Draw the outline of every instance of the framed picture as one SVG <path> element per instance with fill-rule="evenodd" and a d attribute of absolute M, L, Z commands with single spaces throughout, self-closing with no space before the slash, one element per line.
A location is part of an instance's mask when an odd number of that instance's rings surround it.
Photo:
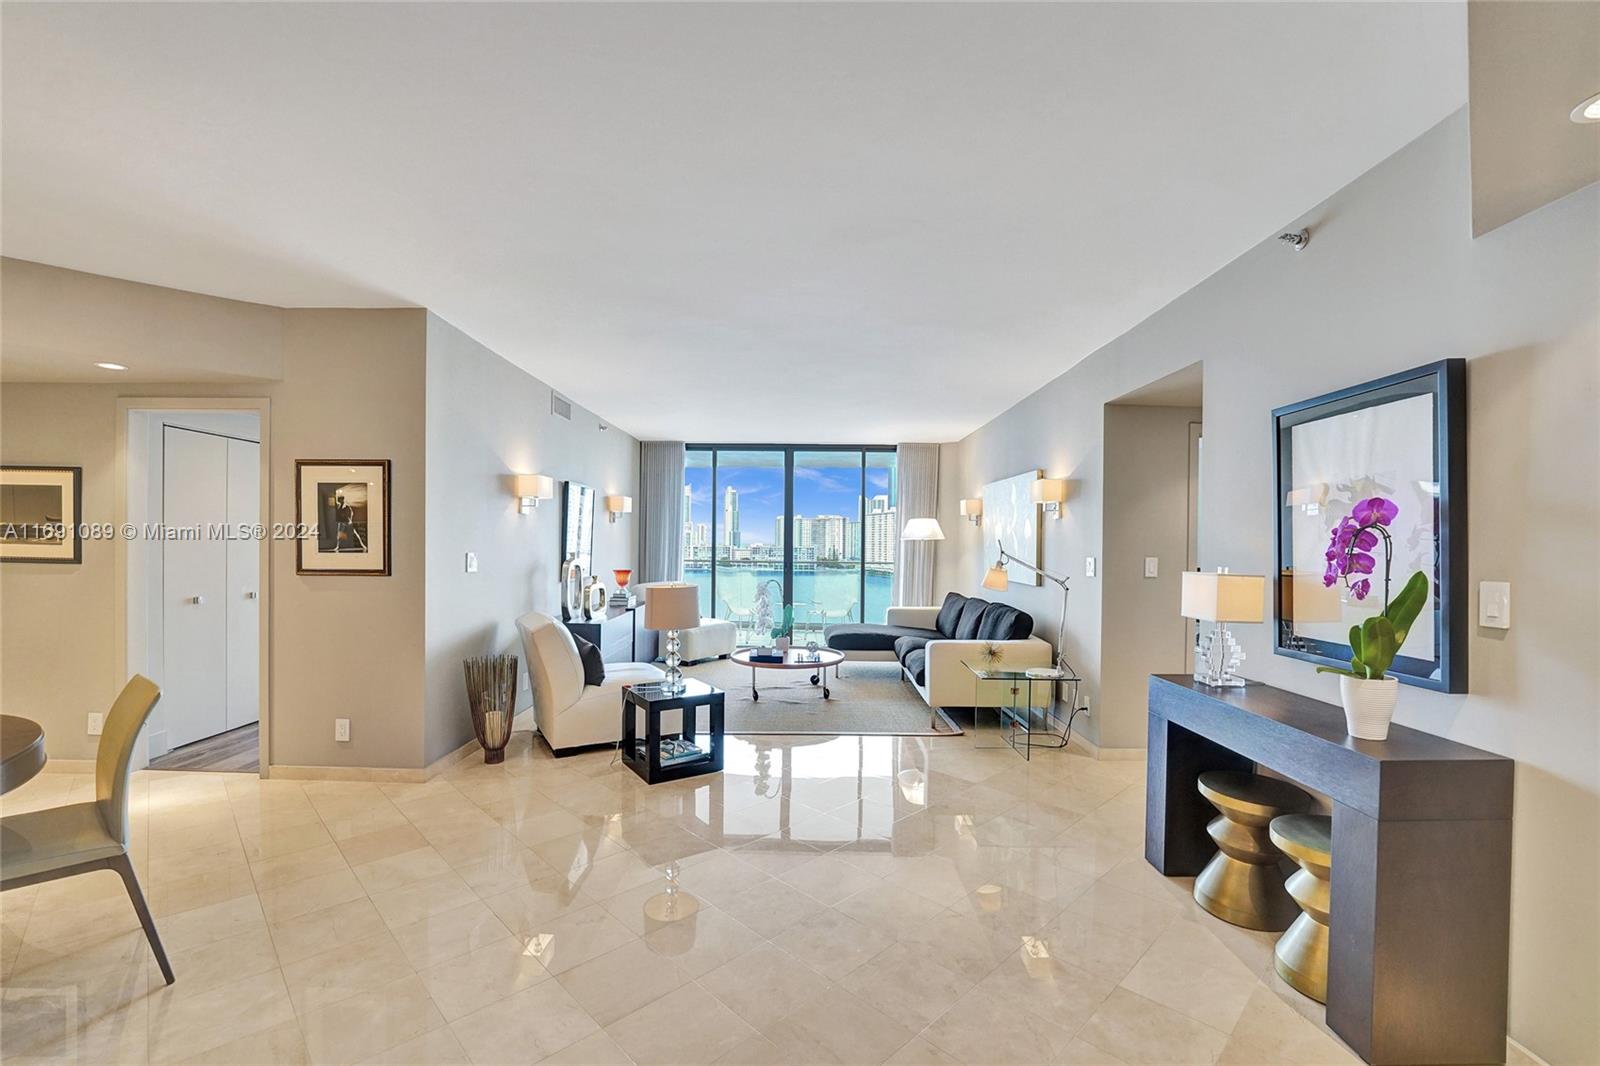
<path fill-rule="evenodd" d="M 1464 692 L 1467 686 L 1466 400 L 1464 359 L 1439 362 L 1277 409 L 1273 412 L 1278 556 L 1275 652 L 1319 664 L 1349 666 L 1348 630 L 1380 612 L 1413 572 L 1428 574 L 1434 595 L 1414 624 L 1389 673 L 1402 682 L 1439 691 Z M 1387 528 L 1393 559 L 1387 578 L 1380 558 L 1361 600 L 1341 581 L 1324 579 L 1331 532 L 1358 502 L 1373 497 L 1391 500 L 1397 511 Z"/>
<path fill-rule="evenodd" d="M 387 576 L 391 575 L 390 548 L 390 460 L 384 459 L 296 460 L 297 501 L 296 506 L 297 574 Z"/>
<path fill-rule="evenodd" d="M 562 561 L 575 557 L 585 576 L 593 574 L 592 556 L 596 499 L 596 489 L 573 481 L 567 481 L 565 485 L 562 503 Z"/>
<path fill-rule="evenodd" d="M 81 519 L 81 467 L 0 465 L 0 561 L 77 564 L 82 562 Z"/>
<path fill-rule="evenodd" d="M 1042 470 L 1035 470 L 986 484 L 983 488 L 982 530 L 985 542 L 984 551 L 980 556 L 980 566 L 986 569 L 993 557 L 990 547 L 996 540 L 1009 555 L 1037 567 L 1042 565 L 1040 534 L 1041 505 L 1032 499 L 1032 484 L 1042 476 Z M 1019 568 L 1010 573 L 1011 583 L 1041 585 L 1040 575 Z"/>

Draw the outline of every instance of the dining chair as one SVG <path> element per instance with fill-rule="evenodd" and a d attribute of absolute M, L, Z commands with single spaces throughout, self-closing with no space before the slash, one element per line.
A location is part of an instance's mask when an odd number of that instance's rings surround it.
<path fill-rule="evenodd" d="M 159 687 L 143 675 L 135 675 L 122 690 L 106 717 L 95 760 L 95 800 L 0 817 L 0 892 L 109 868 L 120 875 L 167 984 L 175 979 L 127 851 L 130 764 L 136 739 L 161 694 Z"/>

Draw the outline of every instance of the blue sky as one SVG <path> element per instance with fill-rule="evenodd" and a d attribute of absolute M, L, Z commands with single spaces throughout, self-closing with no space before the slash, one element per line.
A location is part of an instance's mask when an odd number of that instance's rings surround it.
<path fill-rule="evenodd" d="M 775 518 L 782 513 L 784 502 L 784 475 L 781 453 L 741 453 L 724 451 L 719 458 L 719 480 L 716 505 L 720 510 L 722 490 L 731 485 L 740 492 L 741 544 L 773 543 Z M 826 455 L 797 455 L 795 467 L 795 508 L 800 515 L 831 514 L 855 515 L 861 490 L 860 467 L 849 464 L 860 460 L 846 452 Z M 693 494 L 692 521 L 711 523 L 712 487 L 708 453 L 692 453 L 684 477 Z M 890 467 L 874 464 L 867 469 L 867 496 L 890 493 Z M 892 457 L 873 457 L 873 463 L 892 462 Z M 698 460 L 706 465 L 691 465 Z"/>

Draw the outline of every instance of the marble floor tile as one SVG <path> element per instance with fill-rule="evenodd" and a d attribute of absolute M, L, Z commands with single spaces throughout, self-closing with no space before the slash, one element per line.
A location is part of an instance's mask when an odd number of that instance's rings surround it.
<path fill-rule="evenodd" d="M 602 752 L 558 760 L 521 732 L 499 766 L 466 761 L 425 783 L 267 781 L 233 774 L 135 773 L 130 849 L 180 980 L 164 985 L 118 878 L 102 873 L 0 894 L 0 1024 L 7 1062 L 681 1062 L 1114 1063 L 1122 1062 L 1341 1063 L 1356 1061 L 1324 1024 L 1324 1009 L 1289 989 L 1271 969 L 1272 936 L 1221 925 L 1191 903 L 1192 879 L 1159 877 L 1142 859 L 1143 763 L 1098 763 L 1081 755 L 974 750 L 974 738 L 731 737 L 729 765 L 770 767 L 648 787 Z M 89 775 L 45 774 L 0 800 L 8 812 L 92 798 Z M 676 878 L 680 918 L 664 921 L 655 910 Z"/>
<path fill-rule="evenodd" d="M 522 990 L 549 978 L 549 973 L 537 955 L 527 946 L 509 937 L 490 942 L 472 951 L 422 970 L 419 975 L 429 994 L 446 1020 L 453 1022 L 476 1011 L 485 1005 L 503 1000 Z"/>
<path fill-rule="evenodd" d="M 490 1064 L 538 1062 L 599 1031 L 599 1026 L 557 981 L 547 980 L 478 1010 L 453 1023 L 450 1030 L 473 1063 Z"/>
<path fill-rule="evenodd" d="M 516 942 L 511 934 L 488 907 L 479 901 L 432 915 L 415 923 L 392 930 L 392 934 L 411 965 L 419 971 L 461 956 L 499 941 Z"/>
<path fill-rule="evenodd" d="M 683 986 L 607 1026 L 605 1031 L 631 1059 L 642 1066 L 657 1064 L 692 1064 L 712 1062 L 754 1033 L 753 1029 L 703 988 L 691 983 Z"/>
<path fill-rule="evenodd" d="M 445 1020 L 417 975 L 408 975 L 342 1001 L 301 1015 L 300 1022 L 310 1062 L 318 1064 L 355 1063 L 444 1026 Z"/>
<path fill-rule="evenodd" d="M 764 1030 L 826 993 L 833 987 L 831 982 L 792 956 L 771 944 L 764 944 L 700 977 L 699 984 L 757 1030 Z"/>
<path fill-rule="evenodd" d="M 600 1025 L 608 1025 L 685 984 L 686 979 L 678 964 L 669 957 L 655 953 L 641 940 L 635 939 L 561 973 L 557 979 Z"/>
<path fill-rule="evenodd" d="M 1078 1033 L 1085 1042 L 1111 1052 L 1128 1063 L 1161 1064 L 1168 1066 L 1208 1065 L 1215 1062 L 1227 1041 L 1227 1035 L 1194 1019 L 1122 988 L 1117 988 L 1099 1008 Z"/>
<path fill-rule="evenodd" d="M 283 967 L 282 975 L 296 1012 L 303 1014 L 378 987 L 409 971 L 411 967 L 393 937 L 387 931 L 341 946 Z"/>

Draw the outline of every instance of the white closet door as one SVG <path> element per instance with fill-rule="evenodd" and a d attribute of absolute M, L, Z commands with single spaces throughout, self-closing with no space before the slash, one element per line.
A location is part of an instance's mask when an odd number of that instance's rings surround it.
<path fill-rule="evenodd" d="M 167 426 L 163 434 L 163 525 L 170 530 L 200 529 L 201 535 L 192 539 L 166 539 L 163 543 L 163 580 L 164 672 L 160 680 L 169 748 L 175 748 L 227 730 L 227 617 L 226 542 L 215 535 L 205 536 L 206 528 L 227 522 L 228 438 Z"/>
<path fill-rule="evenodd" d="M 227 673 L 226 728 L 233 729 L 259 721 L 259 644 L 260 542 L 252 539 L 232 539 L 227 544 Z M 260 444 L 228 438 L 227 442 L 227 521 L 232 534 L 259 523 Z"/>

